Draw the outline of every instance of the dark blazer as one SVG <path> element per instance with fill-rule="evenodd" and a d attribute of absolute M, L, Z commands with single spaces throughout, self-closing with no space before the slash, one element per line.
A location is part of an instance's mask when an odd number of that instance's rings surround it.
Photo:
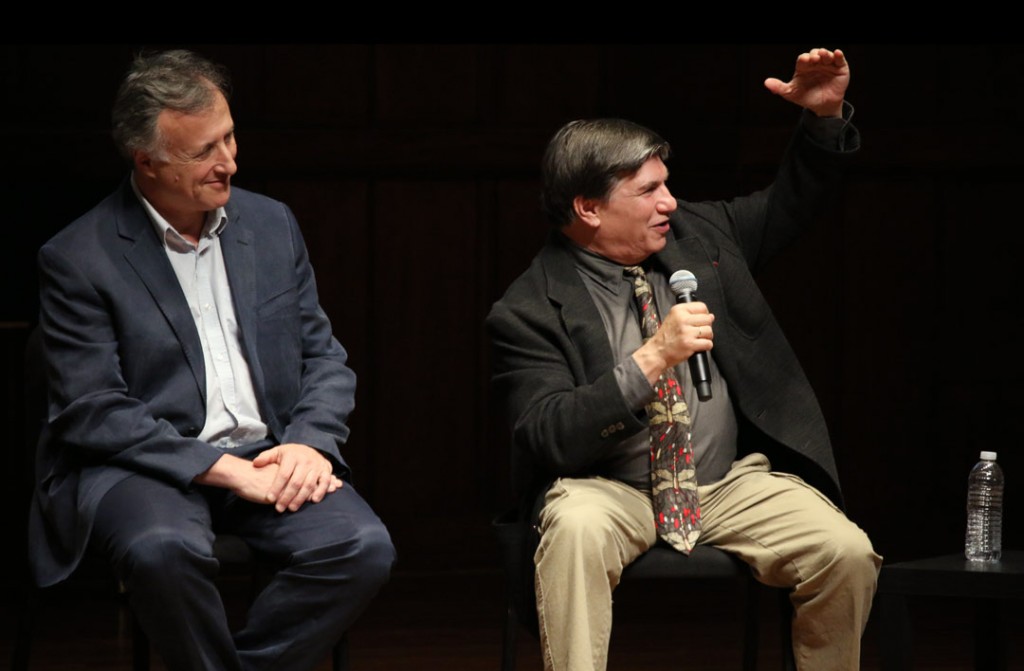
<path fill-rule="evenodd" d="M 835 185 L 850 154 L 860 144 L 855 128 L 847 126 L 846 151 L 830 150 L 815 143 L 801 125 L 790 144 L 774 184 L 766 190 L 728 202 L 680 203 L 671 217 L 671 234 L 664 250 L 655 255 L 654 264 L 667 275 L 682 268 L 695 273 L 699 284 L 697 295 L 716 316 L 714 358 L 727 383 L 741 426 L 739 452 L 766 451 L 778 470 L 795 471 L 839 502 L 838 478 L 827 429 L 819 405 L 793 351 L 754 280 L 753 274 L 810 223 L 816 210 Z M 506 408 L 513 430 L 513 475 L 518 491 L 530 498 L 558 476 L 586 476 L 626 437 L 647 428 L 646 412 L 635 413 L 626 405 L 613 373 L 614 359 L 600 315 L 574 265 L 565 237 L 556 232 L 530 265 L 494 306 L 486 322 L 494 344 L 494 383 L 500 403 Z"/>
<path fill-rule="evenodd" d="M 42 328 L 49 389 L 49 413 L 38 450 L 37 481 L 30 519 L 30 554 L 37 583 L 45 586 L 62 580 L 74 569 L 84 552 L 98 502 L 114 484 L 133 473 L 143 473 L 186 488 L 224 452 L 196 438 L 205 424 L 206 390 L 203 352 L 188 304 L 150 220 L 126 180 L 117 191 L 48 242 L 39 253 Z M 312 270 L 295 218 L 285 204 L 233 187 L 221 244 L 244 351 L 250 369 L 260 411 L 273 441 L 309 444 L 331 458 L 339 475 L 348 475 L 339 449 L 349 435 L 345 421 L 354 404 L 355 377 L 319 303 Z M 242 448 L 234 453 L 253 457 Z"/>

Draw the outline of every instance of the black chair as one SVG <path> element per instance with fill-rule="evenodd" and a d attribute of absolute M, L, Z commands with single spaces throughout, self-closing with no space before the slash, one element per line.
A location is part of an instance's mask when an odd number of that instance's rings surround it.
<path fill-rule="evenodd" d="M 760 592 L 767 589 L 753 578 L 748 566 L 732 555 L 709 546 L 698 546 L 687 558 L 667 546 L 657 545 L 625 569 L 619 584 L 650 580 L 667 580 L 677 584 L 686 582 L 721 583 L 727 587 L 741 586 L 745 600 L 743 648 L 743 670 L 756 670 L 759 639 L 759 605 Z M 537 533 L 530 522 L 522 519 L 515 510 L 497 517 L 492 523 L 497 539 L 507 586 L 507 602 L 503 632 L 502 671 L 514 671 L 516 664 L 518 631 L 520 627 L 527 629 L 535 638 L 539 636 L 533 580 L 534 575 L 533 556 L 537 542 Z M 786 590 L 772 590 L 778 592 L 781 612 L 782 668 L 788 671 L 795 669 L 790 626 L 792 611 Z"/>
<path fill-rule="evenodd" d="M 25 355 L 26 455 L 34 455 L 46 413 L 46 390 L 43 363 L 41 335 L 37 326 L 28 336 Z M 250 593 L 257 594 L 269 568 L 258 559 L 241 537 L 221 533 L 215 538 L 213 552 L 221 567 L 222 573 L 243 576 L 250 581 Z M 28 671 L 31 653 L 31 644 L 39 607 L 39 589 L 32 586 L 26 563 L 21 608 L 11 663 L 11 671 Z M 136 671 L 148 671 L 150 667 L 150 642 L 133 612 L 132 617 L 132 668 Z M 349 671 L 348 636 L 345 632 L 332 649 L 331 657 L 333 671 Z M 24 499 L 28 501 L 34 481 L 34 458 L 25 458 Z M 84 571 L 96 570 L 94 561 Z"/>

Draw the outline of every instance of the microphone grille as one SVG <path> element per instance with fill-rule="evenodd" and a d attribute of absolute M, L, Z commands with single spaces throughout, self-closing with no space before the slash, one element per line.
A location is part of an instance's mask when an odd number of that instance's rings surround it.
<path fill-rule="evenodd" d="M 698 285 L 697 279 L 694 274 L 687 270 L 678 270 L 671 275 L 669 281 L 670 287 L 676 295 L 680 295 L 686 292 L 696 292 Z"/>

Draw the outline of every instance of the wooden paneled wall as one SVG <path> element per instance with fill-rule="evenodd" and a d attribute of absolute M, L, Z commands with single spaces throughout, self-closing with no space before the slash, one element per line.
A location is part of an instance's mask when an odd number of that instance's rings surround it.
<path fill-rule="evenodd" d="M 491 304 L 526 266 L 548 232 L 537 208 L 537 166 L 548 137 L 566 120 L 588 116 L 622 116 L 649 125 L 673 143 L 671 189 L 686 199 L 722 198 L 766 185 L 798 115 L 796 109 L 763 90 L 764 77 L 790 75 L 794 57 L 811 43 L 759 45 L 189 45 L 232 70 L 240 168 L 235 183 L 289 202 L 303 229 L 317 273 L 321 299 L 361 381 L 347 457 L 356 470 L 356 482 L 391 528 L 405 569 L 478 569 L 495 563 L 488 519 L 512 503 L 508 482 L 508 444 L 503 417 L 490 401 L 488 342 L 481 324 Z M 865 145 L 840 198 L 813 231 L 760 278 L 817 391 L 833 432 L 849 510 L 889 559 L 960 551 L 966 476 L 980 449 L 997 449 L 1008 477 L 1006 542 L 1024 547 L 1024 458 L 1021 454 L 1024 362 L 1020 352 L 1023 221 L 1015 202 L 1023 190 L 1024 48 L 1016 46 L 848 45 L 843 46 L 854 69 L 850 92 Z M 36 315 L 34 252 L 42 242 L 117 186 L 125 172 L 106 135 L 111 98 L 135 46 L 14 46 L 0 47 L 2 172 L 7 231 L 3 248 L 6 279 L 1 306 L 7 426 L 19 426 L 20 342 Z M 11 513 L 3 528 L 20 534 L 21 513 Z M 8 509 L 17 510 L 21 498 L 8 493 Z"/>

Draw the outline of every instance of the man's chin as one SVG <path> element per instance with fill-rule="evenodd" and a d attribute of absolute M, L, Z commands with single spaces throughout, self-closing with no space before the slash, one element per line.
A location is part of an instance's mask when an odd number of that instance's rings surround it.
<path fill-rule="evenodd" d="M 208 201 L 211 205 L 210 209 L 215 209 L 226 205 L 230 198 L 231 188 L 230 184 L 225 185 L 218 185 L 215 190 L 208 199 Z"/>

